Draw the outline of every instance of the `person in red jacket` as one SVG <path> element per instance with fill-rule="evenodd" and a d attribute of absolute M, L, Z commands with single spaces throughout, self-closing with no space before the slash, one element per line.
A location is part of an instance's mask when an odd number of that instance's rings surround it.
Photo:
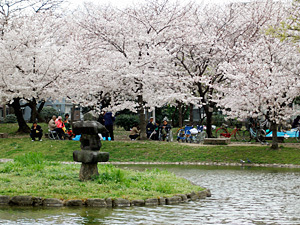
<path fill-rule="evenodd" d="M 65 137 L 65 133 L 63 129 L 65 126 L 62 120 L 62 117 L 60 116 L 58 116 L 57 120 L 55 122 L 56 126 L 55 130 L 57 133 L 60 139 L 64 139 L 61 137 Z"/>

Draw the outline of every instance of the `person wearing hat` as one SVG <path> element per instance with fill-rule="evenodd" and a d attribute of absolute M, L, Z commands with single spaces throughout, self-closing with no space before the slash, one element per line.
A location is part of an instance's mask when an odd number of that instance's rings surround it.
<path fill-rule="evenodd" d="M 59 115 L 56 121 L 55 120 L 56 128 L 57 129 L 55 129 L 60 139 L 62 139 L 63 136 L 65 136 L 65 132 L 64 132 L 63 128 L 65 128 L 65 126 L 62 120 L 62 117 L 60 116 Z"/>
<path fill-rule="evenodd" d="M 155 128 L 155 126 L 153 122 L 153 117 L 150 117 L 148 124 L 146 126 L 146 131 L 147 137 L 148 139 L 154 130 Z"/>

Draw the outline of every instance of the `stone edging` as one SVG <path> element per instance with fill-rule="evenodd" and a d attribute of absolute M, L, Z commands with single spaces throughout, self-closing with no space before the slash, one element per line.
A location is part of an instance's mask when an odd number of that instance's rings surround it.
<path fill-rule="evenodd" d="M 167 198 L 161 197 L 157 198 L 153 198 L 145 200 L 129 200 L 120 198 L 114 199 L 110 198 L 104 199 L 96 199 L 98 198 L 82 200 L 81 199 L 69 200 L 63 200 L 54 198 L 50 198 L 46 199 L 40 197 L 24 196 L 13 196 L 15 197 L 7 196 L 0 196 L 0 206 L 32 206 L 39 207 L 37 206 L 48 207 L 64 207 L 62 206 L 73 207 L 75 206 L 80 207 L 97 207 L 104 208 L 119 207 L 142 206 L 147 206 L 170 205 L 175 205 L 191 201 L 196 201 L 200 199 L 204 199 L 207 197 L 211 197 L 211 193 L 209 189 L 205 189 L 207 190 L 200 191 L 196 193 L 192 192 L 188 194 L 179 194 L 172 197 Z"/>

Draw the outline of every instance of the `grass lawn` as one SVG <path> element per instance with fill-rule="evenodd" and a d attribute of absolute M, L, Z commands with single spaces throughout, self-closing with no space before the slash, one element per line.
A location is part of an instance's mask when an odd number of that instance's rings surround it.
<path fill-rule="evenodd" d="M 168 143 L 169 142 L 146 141 L 116 141 L 112 142 L 104 141 L 102 145 L 101 151 L 110 153 L 110 157 L 109 161 L 114 162 L 221 162 L 234 163 L 239 162 L 241 158 L 242 160 L 250 159 L 253 163 L 270 164 L 274 163 L 285 164 L 295 164 L 300 165 L 300 149 L 295 147 L 287 147 L 281 146 L 279 150 L 270 150 L 270 146 L 253 146 L 249 145 L 245 146 L 234 145 L 210 146 L 180 144 L 176 142 Z M 30 152 L 43 154 L 46 160 L 53 161 L 66 161 L 73 162 L 73 157 L 72 155 L 74 150 L 80 150 L 80 142 L 76 141 L 57 141 L 45 139 L 41 142 L 33 142 L 28 138 L 16 138 L 0 139 L 0 158 L 12 159 L 16 157 Z"/>

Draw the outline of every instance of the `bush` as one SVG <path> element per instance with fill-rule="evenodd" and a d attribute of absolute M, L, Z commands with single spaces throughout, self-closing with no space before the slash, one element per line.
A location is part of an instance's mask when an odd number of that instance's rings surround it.
<path fill-rule="evenodd" d="M 45 121 L 49 121 L 52 117 L 54 115 L 56 115 L 57 117 L 58 113 L 57 110 L 49 106 L 45 107 L 44 107 L 41 112 L 40 115 Z"/>
<path fill-rule="evenodd" d="M 223 123 L 226 123 L 225 118 L 225 116 L 221 114 L 214 114 L 212 118 L 212 124 L 217 126 L 218 127 L 222 126 Z"/>
<path fill-rule="evenodd" d="M 17 119 L 15 115 L 13 114 L 8 114 L 4 120 L 4 123 L 16 123 L 17 121 Z"/>
<path fill-rule="evenodd" d="M 114 123 L 118 126 L 122 127 L 127 131 L 129 131 L 132 126 L 139 123 L 139 119 L 137 115 L 132 115 L 124 114 L 122 115 L 118 115 L 116 118 L 116 122 Z"/>

